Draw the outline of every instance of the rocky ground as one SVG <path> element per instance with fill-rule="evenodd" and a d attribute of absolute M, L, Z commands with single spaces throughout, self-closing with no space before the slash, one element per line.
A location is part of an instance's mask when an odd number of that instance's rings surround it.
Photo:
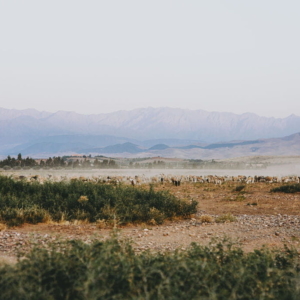
<path fill-rule="evenodd" d="M 237 221 L 228 223 L 201 223 L 197 217 L 188 220 L 173 222 L 160 226 L 133 226 L 119 229 L 118 234 L 122 237 L 132 240 L 136 251 L 150 250 L 155 251 L 172 251 L 176 249 L 185 249 L 193 242 L 204 244 L 209 243 L 213 237 L 221 239 L 227 237 L 241 244 L 246 251 L 250 251 L 263 245 L 271 247 L 283 246 L 285 244 L 291 245 L 300 249 L 300 216 L 279 215 L 245 215 L 237 216 Z M 19 253 L 25 252 L 35 245 L 45 245 L 50 242 L 61 240 L 79 239 L 89 243 L 96 239 L 101 239 L 108 238 L 112 233 L 112 229 L 100 229 L 93 225 L 83 224 L 85 225 L 65 225 L 42 224 L 38 225 L 25 225 L 19 228 L 5 230 L 0 232 L 0 254 L 3 260 L 14 261 Z"/>
<path fill-rule="evenodd" d="M 240 244 L 245 251 L 250 251 L 265 245 L 269 247 L 283 247 L 285 243 L 300 250 L 300 194 L 294 194 L 270 193 L 270 185 L 260 184 L 246 187 L 243 193 L 236 193 L 233 186 L 216 186 L 194 185 L 190 184 L 181 187 L 163 186 L 155 187 L 159 189 L 167 189 L 179 197 L 187 200 L 196 199 L 199 203 L 199 209 L 196 215 L 187 220 L 178 220 L 168 221 L 159 226 L 152 226 L 145 224 L 134 225 L 130 224 L 117 230 L 120 237 L 131 240 L 137 252 L 145 250 L 158 251 L 172 251 L 176 249 L 185 249 L 193 242 L 207 244 L 214 238 L 222 239 L 226 237 Z M 101 228 L 94 224 L 72 224 L 65 222 L 56 224 L 52 223 L 33 225 L 28 224 L 15 228 L 7 228 L 0 231 L 0 262 L 15 262 L 18 255 L 22 255 L 35 245 L 46 245 L 50 242 L 55 242 L 61 240 L 80 239 L 88 243 L 95 239 L 106 239 L 112 234 L 112 228 Z M 217 217 L 225 213 L 234 215 L 236 219 L 234 222 L 216 223 Z M 203 221 L 203 215 L 211 217 L 208 223 Z"/>

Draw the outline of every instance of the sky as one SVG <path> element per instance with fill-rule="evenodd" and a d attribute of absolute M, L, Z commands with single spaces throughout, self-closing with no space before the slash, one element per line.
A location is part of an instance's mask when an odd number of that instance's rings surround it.
<path fill-rule="evenodd" d="M 129 110 L 142 107 L 171 107 L 240 113 L 250 112 L 269 117 L 284 117 L 294 114 L 300 116 L 300 0 L 253 0 L 249 1 L 233 0 L 108 0 L 53 0 L 49 1 L 33 0 L 0 0 L 0 107 L 20 109 L 32 108 L 52 112 L 64 110 L 87 114 L 105 113 L 120 110 Z"/>

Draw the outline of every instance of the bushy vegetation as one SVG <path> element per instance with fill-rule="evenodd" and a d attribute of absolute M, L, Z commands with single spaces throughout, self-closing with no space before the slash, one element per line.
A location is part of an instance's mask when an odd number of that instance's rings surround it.
<path fill-rule="evenodd" d="M 20 260 L 14 265 L 0 265 L 0 294 L 2 300 L 21 299 L 53 299 L 57 300 L 70 299 L 162 299 L 216 299 L 220 300 L 251 299 L 266 299 L 295 300 L 300 298 L 300 276 L 299 253 L 288 248 L 281 251 L 262 249 L 247 253 L 227 242 L 221 242 L 207 246 L 200 246 L 194 243 L 187 251 L 167 253 L 156 253 L 144 252 L 140 254 L 135 254 L 130 244 L 113 238 L 103 242 L 95 240 L 90 246 L 79 241 L 57 244 L 48 250 L 35 248 L 25 259 Z"/>
<path fill-rule="evenodd" d="M 90 222 L 95 222 L 98 220 L 117 220 L 118 224 L 123 224 L 131 222 L 148 222 L 160 224 L 167 218 L 180 217 L 187 217 L 196 212 L 197 201 L 188 202 L 178 199 L 173 195 L 166 191 L 154 191 L 152 187 L 145 189 L 122 185 L 117 186 L 100 183 L 84 182 L 77 180 L 73 180 L 69 183 L 65 182 L 46 182 L 43 184 L 36 182 L 30 183 L 23 181 L 16 181 L 8 177 L 0 176 L 0 222 L 7 224 L 9 226 L 16 226 L 26 222 L 31 223 L 43 222 L 51 219 L 55 221 L 68 220 L 66 221 L 79 220 L 86 220 Z"/>
<path fill-rule="evenodd" d="M 215 220 L 212 216 L 208 215 L 201 215 L 199 219 L 200 222 L 203 223 L 213 223 Z"/>
<path fill-rule="evenodd" d="M 226 214 L 225 214 L 218 216 L 215 220 L 216 223 L 224 223 L 235 222 L 237 221 L 236 217 L 231 214 L 232 213 L 228 213 Z"/>
<path fill-rule="evenodd" d="M 240 192 L 245 189 L 246 186 L 244 185 L 239 185 L 235 187 L 234 191 L 236 192 Z"/>
<path fill-rule="evenodd" d="M 279 187 L 271 189 L 271 192 L 278 192 L 289 193 L 293 193 L 300 192 L 300 184 L 286 184 L 288 185 L 283 185 Z"/>

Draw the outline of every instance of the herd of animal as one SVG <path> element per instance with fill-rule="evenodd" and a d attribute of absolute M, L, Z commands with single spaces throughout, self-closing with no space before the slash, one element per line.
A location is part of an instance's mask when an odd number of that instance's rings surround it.
<path fill-rule="evenodd" d="M 148 177 L 144 175 L 128 176 L 101 176 L 103 175 L 96 176 L 94 175 L 90 177 L 81 176 L 77 177 L 70 177 L 66 175 L 58 176 L 52 175 L 50 174 L 45 176 L 37 175 L 17 175 L 15 174 L 11 177 L 16 180 L 23 180 L 29 182 L 38 182 L 43 183 L 47 181 L 52 182 L 58 182 L 62 181 L 66 182 L 74 180 L 78 180 L 84 182 L 99 182 L 111 184 L 119 184 L 121 183 L 134 185 L 162 183 L 160 184 L 169 183 L 179 187 L 183 183 L 187 182 L 194 183 L 210 183 L 220 185 L 225 182 L 236 182 L 248 184 L 260 182 L 273 183 L 300 183 L 300 177 L 295 175 L 291 176 L 277 177 L 279 176 L 244 176 L 240 175 L 236 176 L 227 176 L 207 175 L 203 176 L 185 175 L 178 176 L 161 174 L 160 175 Z"/>

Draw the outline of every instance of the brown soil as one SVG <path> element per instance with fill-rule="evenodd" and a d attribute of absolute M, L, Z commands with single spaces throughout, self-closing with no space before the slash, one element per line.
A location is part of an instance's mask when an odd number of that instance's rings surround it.
<path fill-rule="evenodd" d="M 268 214 L 272 215 L 277 214 L 300 215 L 300 193 L 291 194 L 277 193 L 271 193 L 270 190 L 281 185 L 282 184 L 257 183 L 246 185 L 244 189 L 240 192 L 235 192 L 235 188 L 244 184 L 236 183 L 226 183 L 222 185 L 206 184 L 202 184 L 198 183 L 194 184 L 185 183 L 179 187 L 169 185 L 167 186 L 159 186 L 158 189 L 167 189 L 180 198 L 189 200 L 193 199 L 199 201 L 198 210 L 210 214 L 216 214 L 231 213 L 235 215 L 240 215 L 244 214 L 251 215 L 264 215 Z"/>

